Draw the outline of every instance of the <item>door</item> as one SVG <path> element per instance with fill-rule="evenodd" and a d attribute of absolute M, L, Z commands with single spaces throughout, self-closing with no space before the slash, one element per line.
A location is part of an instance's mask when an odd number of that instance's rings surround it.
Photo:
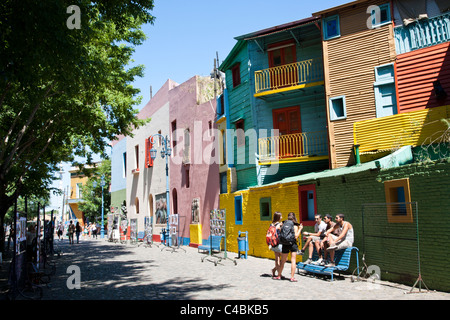
<path fill-rule="evenodd" d="M 274 89 L 287 86 L 294 85 L 298 82 L 298 73 L 296 65 L 290 65 L 296 61 L 296 51 L 295 42 L 290 41 L 274 44 L 269 46 L 268 51 L 270 74 L 271 88 Z"/>
<path fill-rule="evenodd" d="M 291 107 L 273 110 L 273 125 L 274 129 L 278 129 L 279 133 L 278 137 L 274 137 L 275 154 L 280 158 L 292 157 L 301 155 L 303 150 L 303 144 L 301 132 L 300 106 L 295 106 L 295 107 Z"/>
<path fill-rule="evenodd" d="M 376 105 L 377 117 L 382 117 L 397 114 L 396 96 L 395 91 L 395 84 L 391 83 L 391 84 L 380 85 L 375 87 L 375 93 Z"/>

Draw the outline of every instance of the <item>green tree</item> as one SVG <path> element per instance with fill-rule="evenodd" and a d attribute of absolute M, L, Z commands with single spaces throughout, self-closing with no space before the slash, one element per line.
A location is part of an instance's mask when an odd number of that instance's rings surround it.
<path fill-rule="evenodd" d="M 103 199 L 104 217 L 106 221 L 106 216 L 109 212 L 111 201 L 111 197 L 108 191 L 111 180 L 111 161 L 108 159 L 103 161 L 99 167 L 95 168 L 82 190 L 82 197 L 83 201 L 79 204 L 79 209 L 83 212 L 86 219 L 91 222 L 101 222 L 102 202 L 102 189 L 103 191 Z M 103 188 L 102 185 L 102 177 L 103 179 Z"/>
<path fill-rule="evenodd" d="M 132 129 L 145 123 L 136 117 L 138 110 L 134 108 L 140 102 L 139 91 L 131 85 L 135 78 L 143 75 L 143 65 L 128 67 L 135 47 L 144 41 L 145 35 L 141 29 L 142 24 L 153 23 L 154 18 L 150 13 L 153 8 L 153 0 L 110 0 L 106 1 L 78 0 L 48 0 L 44 1 L 26 0 L 1 0 L 0 5 L 0 250 L 3 250 L 3 217 L 19 196 L 34 195 L 39 198 L 48 195 L 48 187 L 60 161 L 73 161 L 75 155 L 90 158 L 92 153 L 106 154 L 107 141 L 120 134 L 131 134 Z M 75 4 L 80 10 L 79 28 L 70 29 L 68 25 L 75 17 L 68 7 Z"/>

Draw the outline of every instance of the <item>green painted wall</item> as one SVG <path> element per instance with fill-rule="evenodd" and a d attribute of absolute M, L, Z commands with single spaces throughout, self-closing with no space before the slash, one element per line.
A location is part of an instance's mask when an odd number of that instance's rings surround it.
<path fill-rule="evenodd" d="M 431 289 L 450 292 L 450 278 L 447 273 L 447 269 L 450 264 L 450 256 L 446 247 L 449 238 L 450 222 L 450 163 L 445 161 L 425 164 L 414 163 L 395 168 L 378 170 L 372 170 L 340 176 L 324 178 L 318 180 L 302 181 L 301 184 L 316 183 L 318 213 L 323 215 L 328 213 L 334 216 L 339 213 L 344 213 L 347 221 L 351 222 L 355 229 L 355 245 L 362 250 L 366 242 L 367 257 L 372 256 L 372 261 L 367 260 L 368 264 L 378 265 L 381 270 L 382 279 L 403 283 L 412 286 L 418 277 L 417 252 L 417 244 L 415 240 L 404 242 L 394 239 L 404 236 L 411 236 L 411 226 L 414 230 L 415 225 L 396 225 L 390 239 L 380 239 L 376 242 L 363 241 L 362 222 L 362 210 L 364 203 L 386 203 L 384 185 L 385 181 L 409 178 L 411 201 L 418 202 L 420 260 L 422 277 L 427 286 Z"/>

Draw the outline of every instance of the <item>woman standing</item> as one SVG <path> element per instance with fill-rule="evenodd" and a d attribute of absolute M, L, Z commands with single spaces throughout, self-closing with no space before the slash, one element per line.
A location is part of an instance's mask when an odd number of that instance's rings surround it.
<path fill-rule="evenodd" d="M 288 220 L 285 221 L 280 232 L 280 241 L 283 245 L 282 244 L 282 249 L 280 265 L 279 272 L 278 274 L 280 279 L 286 261 L 288 256 L 289 252 L 291 253 L 291 275 L 290 282 L 298 282 L 294 277 L 296 269 L 296 257 L 298 248 L 297 244 L 297 240 L 303 228 L 303 225 L 298 223 L 294 213 L 290 212 L 288 215 Z"/>
<path fill-rule="evenodd" d="M 269 246 L 269 249 L 273 251 L 275 255 L 275 266 L 272 270 L 272 273 L 273 279 L 280 279 L 281 274 L 279 272 L 277 277 L 275 273 L 279 271 L 281 256 L 282 245 L 278 244 L 276 247 Z M 273 220 L 271 224 L 272 227 L 273 225 L 276 229 L 279 238 L 279 236 L 280 231 L 282 224 L 281 220 L 283 215 L 279 212 L 275 212 L 273 216 Z"/>

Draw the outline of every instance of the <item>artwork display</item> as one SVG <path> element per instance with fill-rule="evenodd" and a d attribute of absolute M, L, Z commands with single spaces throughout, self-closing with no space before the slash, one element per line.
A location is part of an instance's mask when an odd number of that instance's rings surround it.
<path fill-rule="evenodd" d="M 192 200 L 191 211 L 192 215 L 191 216 L 191 220 L 193 224 L 201 222 L 200 221 L 200 200 L 199 198 L 195 198 Z"/>
<path fill-rule="evenodd" d="M 210 211 L 210 226 L 211 234 L 215 236 L 225 236 L 225 227 L 226 229 L 225 222 L 225 209 L 215 209 Z"/>
<path fill-rule="evenodd" d="M 155 195 L 155 201 L 156 211 L 155 215 L 156 219 L 156 224 L 166 224 L 167 222 L 167 208 L 166 193 L 161 193 L 163 194 Z"/>
<path fill-rule="evenodd" d="M 179 219 L 179 215 L 177 214 L 173 214 L 169 216 L 169 234 L 172 240 L 171 246 L 177 246 L 178 244 L 178 235 Z"/>

